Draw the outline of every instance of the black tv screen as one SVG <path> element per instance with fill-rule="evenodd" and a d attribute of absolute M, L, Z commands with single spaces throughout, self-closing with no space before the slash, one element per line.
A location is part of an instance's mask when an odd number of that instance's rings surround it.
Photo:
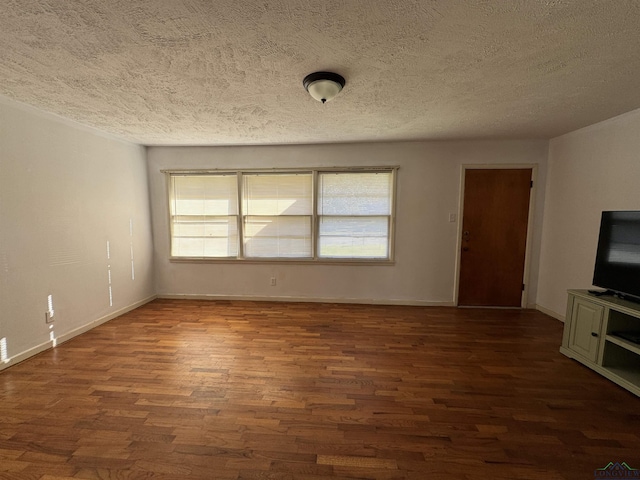
<path fill-rule="evenodd" d="M 640 300 L 640 211 L 606 211 L 602 213 L 598 245 L 594 272 L 593 285 L 612 291 L 623 296 L 631 296 L 633 300 Z"/>

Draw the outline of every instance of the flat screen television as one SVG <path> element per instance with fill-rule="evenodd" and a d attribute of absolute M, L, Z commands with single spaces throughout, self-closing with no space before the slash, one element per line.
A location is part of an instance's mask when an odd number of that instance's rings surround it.
<path fill-rule="evenodd" d="M 631 300 L 640 301 L 640 211 L 602 211 L 599 237 L 594 272 L 593 285 L 606 289 L 608 293 Z"/>

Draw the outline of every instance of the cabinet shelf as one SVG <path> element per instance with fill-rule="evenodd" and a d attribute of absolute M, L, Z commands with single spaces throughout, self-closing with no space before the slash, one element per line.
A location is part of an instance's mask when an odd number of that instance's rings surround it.
<path fill-rule="evenodd" d="M 621 378 L 634 385 L 640 385 L 640 371 L 635 370 L 631 368 L 609 367 L 605 370 L 609 372 L 609 373 Z"/>
<path fill-rule="evenodd" d="M 640 356 L 640 344 L 635 343 L 615 335 L 606 335 L 605 340 L 615 344 Z"/>

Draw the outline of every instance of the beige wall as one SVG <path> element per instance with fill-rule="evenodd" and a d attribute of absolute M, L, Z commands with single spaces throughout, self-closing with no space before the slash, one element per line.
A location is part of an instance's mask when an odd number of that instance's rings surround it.
<path fill-rule="evenodd" d="M 152 147 L 148 149 L 148 160 L 155 248 L 156 284 L 158 294 L 283 299 L 321 300 L 426 304 L 453 304 L 456 270 L 456 255 L 457 223 L 448 223 L 449 213 L 459 213 L 461 167 L 465 164 L 534 164 L 539 166 L 540 185 L 544 186 L 548 145 L 547 141 L 470 141 L 466 142 L 423 142 L 359 144 L 221 147 Z M 396 263 L 392 266 L 303 265 L 207 263 L 173 263 L 169 261 L 169 236 L 166 183 L 161 169 L 326 167 L 331 166 L 362 166 L 399 165 L 397 199 L 396 238 Z M 536 285 L 544 189 L 539 187 L 532 246 L 530 285 Z M 268 285 L 271 276 L 278 278 L 276 287 Z M 529 293 L 529 301 L 535 303 L 535 287 Z"/>
<path fill-rule="evenodd" d="M 22 105 L 3 99 L 0 103 L 0 341 L 4 340 L 8 362 L 0 362 L 0 369 L 52 345 L 51 339 L 63 340 L 154 295 L 151 232 L 144 147 L 109 138 Z M 52 330 L 45 322 L 48 295 L 52 295 L 55 315 Z M 108 269 L 111 269 L 112 306 L 109 299 Z M 135 280 L 131 271 L 131 245 L 134 253 Z M 106 258 L 106 241 L 110 241 L 111 259 Z M 130 236 L 130 220 L 133 228 Z"/>
<path fill-rule="evenodd" d="M 542 309 L 561 317 L 565 314 L 567 289 L 591 287 L 601 212 L 605 210 L 640 210 L 640 109 L 626 114 L 550 140 L 547 190 L 546 195 L 537 303 Z"/>

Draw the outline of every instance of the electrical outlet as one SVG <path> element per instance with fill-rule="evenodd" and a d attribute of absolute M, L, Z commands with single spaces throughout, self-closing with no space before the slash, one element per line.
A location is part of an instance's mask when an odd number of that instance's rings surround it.
<path fill-rule="evenodd" d="M 274 276 L 275 277 L 271 277 L 270 281 L 270 285 L 272 286 L 276 286 L 276 277 Z"/>
<path fill-rule="evenodd" d="M 46 311 L 45 314 L 45 323 L 48 324 L 55 322 L 53 316 L 50 311 Z"/>
<path fill-rule="evenodd" d="M 449 222 L 451 223 L 455 223 L 457 219 L 457 215 L 454 213 L 450 213 L 449 216 Z"/>

